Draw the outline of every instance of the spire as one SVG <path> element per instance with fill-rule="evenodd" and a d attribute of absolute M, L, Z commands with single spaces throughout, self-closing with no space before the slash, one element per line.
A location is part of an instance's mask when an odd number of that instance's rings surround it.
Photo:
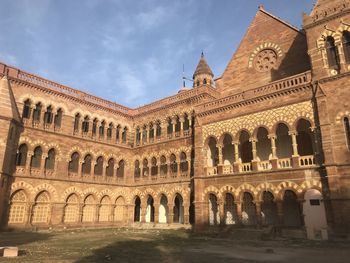
<path fill-rule="evenodd" d="M 15 100 L 10 84 L 10 83 L 6 75 L 4 75 L 0 81 L 0 116 L 5 118 L 14 119 L 14 120 L 19 122 L 21 121 L 17 106 Z"/>
<path fill-rule="evenodd" d="M 214 75 L 212 71 L 208 65 L 204 55 L 203 51 L 202 51 L 200 60 L 195 71 L 193 75 L 193 79 L 197 78 L 195 77 L 203 74 L 211 76 L 212 79 L 214 76 Z"/>

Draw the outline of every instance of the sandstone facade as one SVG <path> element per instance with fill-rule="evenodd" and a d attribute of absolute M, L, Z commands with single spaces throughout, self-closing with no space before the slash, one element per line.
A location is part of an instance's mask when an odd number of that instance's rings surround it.
<path fill-rule="evenodd" d="M 178 94 L 138 108 L 133 109 L 102 99 L 0 63 L 1 84 L 0 127 L 0 169 L 1 173 L 0 211 L 3 227 L 14 228 L 148 224 L 192 224 L 199 228 L 208 225 L 275 225 L 281 227 L 305 227 L 308 232 L 314 225 L 320 232 L 323 228 L 343 230 L 350 226 L 350 126 L 350 88 L 350 1 L 318 0 L 311 14 L 304 16 L 304 29 L 300 30 L 277 18 L 260 7 L 241 44 L 233 56 L 222 76 L 215 80 L 203 54 L 193 77 L 193 88 L 181 90 Z M 311 216 L 316 213 L 321 216 L 316 219 Z"/>

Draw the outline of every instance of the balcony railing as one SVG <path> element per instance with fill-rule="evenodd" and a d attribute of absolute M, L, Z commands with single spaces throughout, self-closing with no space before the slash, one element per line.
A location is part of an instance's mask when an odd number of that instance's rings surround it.
<path fill-rule="evenodd" d="M 298 160 L 299 162 L 294 163 L 294 158 L 287 158 L 280 159 L 274 160 L 270 160 L 258 161 L 256 166 L 252 163 L 236 163 L 233 165 L 221 165 L 222 169 L 219 169 L 220 167 L 205 167 L 206 173 L 207 176 L 211 176 L 220 174 L 221 175 L 225 175 L 234 174 L 255 172 L 262 171 L 279 170 L 296 168 L 297 169 L 299 168 L 316 167 L 317 165 L 315 161 L 315 157 L 311 155 L 307 156 L 300 156 Z"/>
<path fill-rule="evenodd" d="M 315 157 L 312 155 L 308 156 L 303 156 L 299 157 L 299 163 L 300 167 L 311 167 L 316 165 L 315 161 Z"/>
<path fill-rule="evenodd" d="M 292 165 L 291 158 L 285 158 L 283 159 L 278 159 L 278 168 L 281 169 L 292 168 Z"/>
<path fill-rule="evenodd" d="M 272 165 L 271 165 L 270 161 L 260 161 L 258 165 L 259 170 L 261 171 L 265 171 L 270 170 L 272 169 Z"/>

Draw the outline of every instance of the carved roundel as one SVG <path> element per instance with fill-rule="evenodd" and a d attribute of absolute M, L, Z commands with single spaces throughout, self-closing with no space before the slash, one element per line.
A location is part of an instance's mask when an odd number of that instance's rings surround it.
<path fill-rule="evenodd" d="M 269 71 L 273 68 L 274 68 L 277 62 L 277 60 L 278 56 L 274 50 L 270 49 L 264 49 L 257 54 L 254 61 L 254 65 L 257 71 L 261 72 L 265 72 Z"/>

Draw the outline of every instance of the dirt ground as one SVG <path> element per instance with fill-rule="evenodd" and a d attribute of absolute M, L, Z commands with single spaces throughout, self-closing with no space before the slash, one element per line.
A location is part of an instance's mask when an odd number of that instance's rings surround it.
<path fill-rule="evenodd" d="M 265 241 L 257 239 L 253 240 L 248 238 L 238 240 L 233 238 L 223 238 L 213 235 L 194 234 L 188 230 L 144 230 L 122 229 L 92 229 L 88 230 L 74 230 L 38 232 L 12 232 L 0 233 L 0 246 L 18 246 L 20 250 L 20 257 L 13 259 L 0 258 L 0 262 L 75 262 L 79 263 L 92 262 L 211 262 L 242 262 L 246 263 L 255 262 L 328 262 L 350 262 L 350 241 L 340 241 L 314 242 L 303 240 L 285 240 L 285 239 Z"/>

